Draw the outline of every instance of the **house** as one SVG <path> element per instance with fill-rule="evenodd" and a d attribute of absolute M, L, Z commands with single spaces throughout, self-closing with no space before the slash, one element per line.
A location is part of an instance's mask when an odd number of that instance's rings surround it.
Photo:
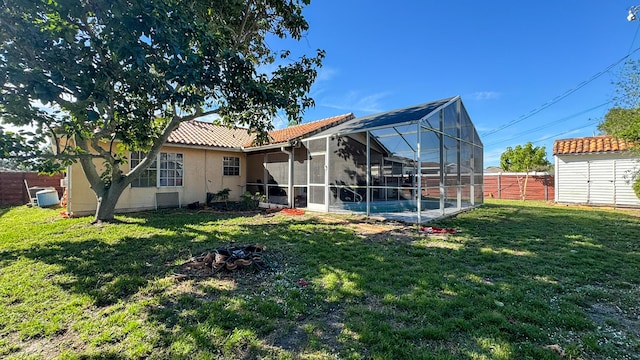
<path fill-rule="evenodd" d="M 555 200 L 560 203 L 587 204 L 592 205 L 632 207 L 640 207 L 640 201 L 632 189 L 633 174 L 640 169 L 639 157 L 628 151 L 631 145 L 623 140 L 608 136 L 587 137 L 557 140 L 554 142 L 553 153 L 555 160 Z"/>
<path fill-rule="evenodd" d="M 117 211 L 126 212 L 156 208 L 158 199 L 166 205 L 180 205 L 198 201 L 205 202 L 206 192 L 215 192 L 228 187 L 234 195 L 241 191 L 245 179 L 240 175 L 240 161 L 244 162 L 245 155 L 241 150 L 242 145 L 252 139 L 245 129 L 232 129 L 198 121 L 184 122 L 171 135 L 159 154 L 156 162 L 152 165 L 122 193 L 116 206 Z M 90 188 L 79 162 L 67 168 L 68 185 L 67 192 L 67 211 L 75 215 L 83 215 L 94 213 L 96 208 L 96 195 Z M 134 152 L 129 155 L 129 166 L 133 167 L 137 165 L 141 158 L 139 153 Z"/>
<path fill-rule="evenodd" d="M 177 207 L 196 202 L 205 203 L 207 199 L 207 194 L 229 189 L 229 201 L 239 201 L 241 195 L 246 191 L 247 175 L 246 163 L 247 159 L 247 147 L 259 150 L 264 147 L 256 147 L 253 143 L 256 136 L 241 128 L 230 128 L 203 121 L 195 120 L 181 123 L 172 133 L 158 155 L 156 162 L 152 165 L 122 193 L 116 206 L 117 212 L 128 212 L 165 207 Z M 95 212 L 97 204 L 94 192 L 90 189 L 89 184 L 80 165 L 76 163 L 67 168 L 68 185 L 67 192 L 67 212 L 77 215 L 87 215 Z M 330 124 L 353 117 L 352 113 L 306 124 L 298 125 L 286 131 L 275 131 L 270 134 L 273 141 L 269 144 L 277 147 L 284 146 L 298 136 L 309 134 Z M 133 152 L 129 154 L 129 167 L 135 167 L 141 159 L 141 153 Z"/>
<path fill-rule="evenodd" d="M 269 132 L 269 143 L 257 145 L 245 129 L 231 129 L 200 121 L 183 122 L 171 135 L 158 156 L 155 166 L 151 167 L 124 192 L 116 207 L 119 212 L 155 208 L 159 203 L 178 206 L 198 201 L 204 202 L 208 193 L 215 193 L 226 188 L 230 189 L 229 200 L 238 200 L 244 192 L 264 194 L 269 203 L 290 207 L 299 207 L 328 212 L 348 212 L 392 214 L 400 213 L 417 215 L 418 219 L 429 210 L 433 213 L 428 218 L 449 214 L 483 204 L 483 159 L 482 144 L 460 97 L 453 97 L 383 113 L 357 118 L 351 113 Z M 76 215 L 95 212 L 95 198 L 78 164 L 69 168 L 68 211 Z M 129 165 L 135 166 L 139 160 L 139 154 L 131 153 Z"/>

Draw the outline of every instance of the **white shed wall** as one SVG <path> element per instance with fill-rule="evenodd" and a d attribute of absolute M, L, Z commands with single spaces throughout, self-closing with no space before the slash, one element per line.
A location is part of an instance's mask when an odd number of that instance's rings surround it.
<path fill-rule="evenodd" d="M 632 174 L 640 168 L 639 158 L 627 155 L 615 154 L 579 154 L 577 155 L 564 155 L 556 156 L 556 201 L 562 203 L 574 203 L 600 205 L 625 206 L 640 206 L 640 201 L 632 189 Z"/>

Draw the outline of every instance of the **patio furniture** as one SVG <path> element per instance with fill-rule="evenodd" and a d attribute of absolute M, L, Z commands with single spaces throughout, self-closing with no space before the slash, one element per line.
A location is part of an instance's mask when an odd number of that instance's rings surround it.
<path fill-rule="evenodd" d="M 30 188 L 26 179 L 24 179 L 24 181 L 25 187 L 27 191 L 27 195 L 29 196 L 29 202 L 26 204 L 29 206 L 37 206 L 37 200 L 36 193 L 41 190 L 46 189 L 42 187 L 36 187 Z"/>
<path fill-rule="evenodd" d="M 25 188 L 29 197 L 29 202 L 25 205 L 30 206 L 50 206 L 58 203 L 58 196 L 57 192 L 54 187 L 48 186 L 35 186 L 29 187 L 28 183 L 26 179 L 24 179 Z M 40 193 L 40 197 L 47 200 L 43 204 L 39 204 L 38 197 L 38 193 Z M 55 192 L 55 201 L 54 198 L 53 192 Z"/>

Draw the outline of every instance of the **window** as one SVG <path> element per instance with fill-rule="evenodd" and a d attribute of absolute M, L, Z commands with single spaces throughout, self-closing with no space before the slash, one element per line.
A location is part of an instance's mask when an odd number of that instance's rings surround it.
<path fill-rule="evenodd" d="M 183 170 L 183 155 L 178 153 L 160 153 L 160 166 L 159 181 L 161 187 L 168 186 L 182 186 Z"/>
<path fill-rule="evenodd" d="M 238 157 L 226 157 L 226 155 L 223 159 L 223 175 L 226 176 L 239 176 L 240 174 L 240 158 Z"/>
<path fill-rule="evenodd" d="M 157 161 L 153 161 L 153 163 L 137 178 L 131 183 L 132 187 L 157 187 Z M 144 158 L 145 154 L 141 152 L 131 152 L 130 168 L 132 169 L 136 167 Z"/>
<path fill-rule="evenodd" d="M 149 167 L 136 179 L 131 184 L 132 187 L 170 187 L 183 185 L 183 154 L 177 153 L 169 153 L 161 152 Z M 145 155 L 143 152 L 131 152 L 131 156 L 130 167 L 133 168 L 141 162 Z"/>

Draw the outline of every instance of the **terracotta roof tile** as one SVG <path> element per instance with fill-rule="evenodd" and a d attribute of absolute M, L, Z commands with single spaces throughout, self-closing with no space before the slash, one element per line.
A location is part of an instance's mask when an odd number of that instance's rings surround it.
<path fill-rule="evenodd" d="M 247 129 L 239 128 L 231 128 L 207 122 L 192 120 L 180 124 L 178 128 L 171 133 L 166 143 L 175 144 L 227 148 L 234 148 L 239 149 L 243 147 L 250 147 L 254 146 L 255 135 L 248 133 Z M 284 143 L 317 133 L 333 126 L 354 118 L 354 114 L 350 113 L 289 127 L 282 129 L 269 132 L 270 144 L 277 144 Z"/>
<path fill-rule="evenodd" d="M 574 154 L 594 153 L 619 152 L 627 150 L 633 146 L 633 143 L 607 135 L 600 136 L 555 140 L 553 148 L 553 155 Z"/>
<path fill-rule="evenodd" d="M 230 128 L 207 122 L 194 120 L 181 123 L 177 129 L 172 132 L 168 139 L 167 143 L 177 144 L 216 147 L 229 148 L 241 148 L 245 143 L 253 141 L 254 135 L 248 133 L 247 129 L 237 128 Z"/>
<path fill-rule="evenodd" d="M 350 113 L 301 124 L 269 132 L 269 144 L 277 144 L 284 143 L 314 134 L 336 125 L 355 118 L 354 113 Z M 247 147 L 257 146 L 251 141 L 244 145 Z"/>

